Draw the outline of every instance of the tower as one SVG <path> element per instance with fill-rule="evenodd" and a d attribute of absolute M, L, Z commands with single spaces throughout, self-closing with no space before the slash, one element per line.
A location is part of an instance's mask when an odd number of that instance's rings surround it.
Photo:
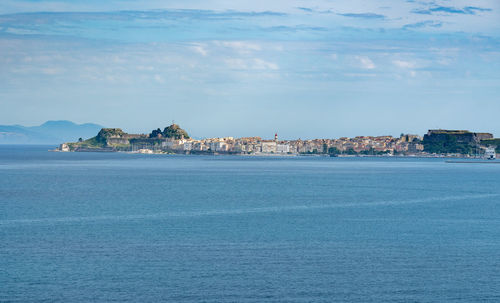
<path fill-rule="evenodd" d="M 278 139 L 278 136 L 276 132 L 275 135 L 274 139 L 277 143 Z"/>

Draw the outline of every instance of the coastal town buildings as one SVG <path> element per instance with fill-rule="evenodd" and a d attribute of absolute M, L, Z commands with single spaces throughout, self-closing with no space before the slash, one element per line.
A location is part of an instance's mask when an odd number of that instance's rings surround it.
<path fill-rule="evenodd" d="M 414 135 L 404 135 L 399 138 L 395 138 L 391 136 L 380 136 L 376 137 L 366 136 L 360 136 L 352 138 L 343 137 L 337 139 L 289 140 L 265 140 L 259 137 L 253 137 L 235 138 L 231 137 L 199 139 L 185 139 L 159 138 L 155 140 L 145 140 L 141 138 L 127 142 L 121 139 L 120 144 L 129 143 L 133 151 L 137 151 L 141 149 L 146 149 L 190 153 L 217 153 L 240 154 L 329 154 L 332 148 L 342 154 L 358 153 L 375 154 L 418 153 L 423 151 L 423 146 L 421 143 L 421 137 Z"/>
<path fill-rule="evenodd" d="M 96 137 L 83 141 L 61 144 L 59 151 L 124 151 L 142 153 L 175 153 L 198 154 L 235 154 L 258 155 L 321 155 L 342 156 L 365 155 L 384 155 L 388 156 L 397 155 L 463 155 L 474 156 L 485 153 L 486 148 L 498 149 L 500 145 L 500 139 L 494 139 L 491 133 L 476 133 L 459 130 L 431 130 L 423 137 L 413 134 L 402 134 L 398 137 L 388 136 L 357 136 L 352 138 L 344 137 L 328 139 L 292 140 L 278 140 L 278 134 L 274 134 L 274 140 L 266 139 L 259 137 L 244 137 L 240 138 L 228 137 L 197 139 L 190 138 L 188 134 L 177 125 L 173 124 L 162 131 L 158 129 L 149 134 L 128 134 L 117 128 L 103 128 Z"/>

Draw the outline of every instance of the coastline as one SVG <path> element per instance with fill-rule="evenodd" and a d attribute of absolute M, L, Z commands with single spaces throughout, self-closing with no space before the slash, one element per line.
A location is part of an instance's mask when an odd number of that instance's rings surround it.
<path fill-rule="evenodd" d="M 412 158 L 419 159 L 417 158 L 450 159 L 477 160 L 485 160 L 485 157 L 476 157 L 464 155 L 448 154 L 450 155 L 442 154 L 410 154 L 406 155 L 402 154 L 395 155 L 391 154 L 371 155 L 357 154 L 359 155 L 337 155 L 333 156 L 328 154 L 308 154 L 294 153 L 290 154 L 286 153 L 265 153 L 259 152 L 255 153 L 215 152 L 183 152 L 161 151 L 139 152 L 141 151 L 125 151 L 106 149 L 89 149 L 70 151 L 64 151 L 59 148 L 47 150 L 50 152 L 91 153 L 119 153 L 130 154 L 153 155 L 193 155 L 216 156 L 234 156 L 257 157 L 280 157 L 284 158 L 303 157 L 317 157 L 340 158 L 405 158 L 403 159 Z M 450 160 L 446 163 L 479 163 L 476 161 L 454 161 Z M 500 162 L 488 161 L 484 161 L 484 163 L 500 163 Z"/>
<path fill-rule="evenodd" d="M 129 134 L 118 128 L 102 128 L 96 136 L 85 140 L 81 138 L 76 142 L 69 142 L 60 144 L 56 151 L 67 152 L 119 152 L 145 154 L 183 154 L 206 155 L 241 155 L 263 157 L 327 156 L 332 157 L 401 157 L 479 159 L 483 158 L 496 159 L 495 149 L 500 145 L 500 139 L 494 139 L 493 134 L 473 132 L 462 130 L 429 130 L 427 134 L 423 136 L 408 134 L 401 134 L 399 138 L 391 136 L 358 136 L 353 138 L 343 137 L 335 139 L 285 140 L 279 140 L 276 132 L 273 140 L 264 139 L 260 137 L 245 137 L 237 138 L 231 137 L 195 139 L 177 124 L 172 124 L 163 130 L 159 128 L 148 134 Z"/>

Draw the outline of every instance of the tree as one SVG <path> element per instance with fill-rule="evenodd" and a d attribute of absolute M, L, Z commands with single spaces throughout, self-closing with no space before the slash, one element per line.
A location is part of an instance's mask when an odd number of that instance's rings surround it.
<path fill-rule="evenodd" d="M 152 131 L 150 135 L 149 134 L 149 138 L 155 138 L 159 136 L 160 135 L 162 135 L 162 132 L 160 128 L 157 129 Z"/>
<path fill-rule="evenodd" d="M 357 153 L 353 148 L 349 148 L 346 152 L 346 154 L 351 155 L 356 155 Z"/>
<path fill-rule="evenodd" d="M 340 153 L 340 151 L 335 147 L 332 147 L 328 148 L 328 154 L 333 155 L 339 155 Z"/>

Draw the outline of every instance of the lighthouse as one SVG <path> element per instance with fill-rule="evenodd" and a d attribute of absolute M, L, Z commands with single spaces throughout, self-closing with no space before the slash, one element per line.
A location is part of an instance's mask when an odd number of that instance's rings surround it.
<path fill-rule="evenodd" d="M 276 132 L 275 135 L 274 139 L 277 143 L 278 141 L 278 136 Z"/>

